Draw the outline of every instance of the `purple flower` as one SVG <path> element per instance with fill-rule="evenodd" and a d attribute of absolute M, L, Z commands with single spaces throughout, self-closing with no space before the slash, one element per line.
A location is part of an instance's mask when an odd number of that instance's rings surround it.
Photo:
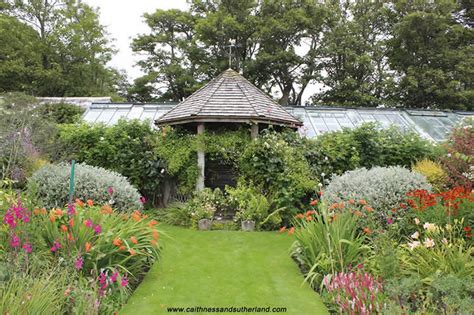
<path fill-rule="evenodd" d="M 100 234 L 102 231 L 102 229 L 100 225 L 98 224 L 96 225 L 94 225 L 93 229 L 95 234 Z"/>
<path fill-rule="evenodd" d="M 75 263 L 75 267 L 77 270 L 81 270 L 83 267 L 83 263 L 84 261 L 82 257 L 80 257 L 76 259 Z"/>
<path fill-rule="evenodd" d="M 387 222 L 389 225 L 393 224 L 393 219 L 392 218 L 388 218 L 387 221 Z"/>
<path fill-rule="evenodd" d="M 31 243 L 25 242 L 22 247 L 25 251 L 28 254 L 32 252 L 32 245 L 30 244 Z"/>
<path fill-rule="evenodd" d="M 75 209 L 74 205 L 73 204 L 69 204 L 68 207 L 68 215 L 70 216 L 74 216 L 76 212 Z"/>
<path fill-rule="evenodd" d="M 114 191 L 112 186 L 109 186 L 107 190 L 108 194 L 111 196 L 112 196 Z"/>
<path fill-rule="evenodd" d="M 10 229 L 14 229 L 16 226 L 16 224 L 15 219 L 13 215 L 10 211 L 10 208 L 6 213 L 2 222 L 10 227 Z"/>
<path fill-rule="evenodd" d="M 121 282 L 121 286 L 124 287 L 128 285 L 128 280 L 125 275 L 123 278 L 122 276 Z"/>
<path fill-rule="evenodd" d="M 146 198 L 143 196 L 141 196 L 139 200 L 142 204 L 145 204 L 146 202 Z"/>
<path fill-rule="evenodd" d="M 20 238 L 15 234 L 13 234 L 11 240 L 10 244 L 12 248 L 19 247 L 20 245 Z"/>

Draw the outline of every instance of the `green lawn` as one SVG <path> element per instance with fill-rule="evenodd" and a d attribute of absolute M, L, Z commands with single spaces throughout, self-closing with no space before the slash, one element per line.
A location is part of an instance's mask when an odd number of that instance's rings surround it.
<path fill-rule="evenodd" d="M 287 254 L 293 239 L 285 234 L 280 235 L 275 232 L 256 232 L 218 231 L 203 232 L 168 226 L 159 226 L 168 236 L 161 238 L 163 248 L 161 260 L 155 264 L 120 314 L 138 315 L 167 313 L 167 307 L 192 307 L 196 306 L 207 307 L 286 307 L 288 312 L 282 314 L 327 314 L 327 310 L 315 292 L 306 285 L 302 285 L 303 278 L 296 265 Z"/>

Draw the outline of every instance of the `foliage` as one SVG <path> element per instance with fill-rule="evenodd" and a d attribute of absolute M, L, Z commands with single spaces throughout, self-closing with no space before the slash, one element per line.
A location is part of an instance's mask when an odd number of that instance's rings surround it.
<path fill-rule="evenodd" d="M 428 181 L 436 192 L 443 190 L 446 185 L 447 179 L 447 175 L 446 173 L 439 163 L 426 159 L 418 161 L 413 167 L 412 170 L 421 174 L 425 176 Z"/>
<path fill-rule="evenodd" d="M 76 164 L 75 173 L 75 186 L 74 197 L 84 200 L 89 199 L 95 200 L 98 203 L 103 203 L 110 202 L 117 209 L 122 211 L 127 210 L 139 209 L 143 206 L 140 202 L 140 196 L 137 190 L 120 174 L 97 167 L 90 166 L 86 164 Z M 29 190 L 35 190 L 40 201 L 46 207 L 62 207 L 68 203 L 69 185 L 71 166 L 65 163 L 54 165 L 48 165 L 35 172 L 29 180 L 28 185 Z M 112 195 L 108 191 L 110 186 L 113 190 Z"/>
<path fill-rule="evenodd" d="M 250 143 L 242 154 L 239 163 L 240 167 L 241 179 L 248 182 L 253 181 L 256 187 L 262 188 L 262 194 L 266 196 L 271 205 L 271 209 L 285 208 L 284 213 L 281 213 L 282 217 L 286 222 L 301 208 L 303 199 L 314 192 L 316 184 L 311 175 L 308 163 L 304 157 L 302 152 L 285 140 L 285 135 L 280 135 L 274 132 L 269 132 L 262 135 Z"/>
<path fill-rule="evenodd" d="M 330 299 L 332 303 L 338 305 L 338 311 L 341 313 L 366 314 L 383 312 L 385 297 L 382 292 L 383 288 L 381 280 L 376 278 L 372 275 L 358 268 L 357 270 L 353 271 L 336 273 L 336 274 L 325 277 L 323 281 L 325 288 L 329 294 L 325 297 Z"/>
<path fill-rule="evenodd" d="M 150 126 L 149 121 L 142 122 L 137 120 L 130 121 L 119 120 L 117 124 L 110 126 L 100 124 L 94 125 L 84 123 L 80 124 L 70 124 L 60 126 L 59 142 L 62 148 L 62 159 L 74 159 L 80 162 L 114 171 L 126 177 L 139 191 L 154 203 L 159 195 L 159 190 L 164 174 L 164 166 L 161 160 L 156 156 L 152 142 L 156 133 Z"/>
<path fill-rule="evenodd" d="M 441 163 L 447 172 L 448 174 L 448 181 L 451 186 L 464 186 L 469 189 L 472 188 L 473 182 L 472 175 L 469 175 L 474 165 L 474 129 L 471 121 L 467 121 L 467 124 L 458 128 L 453 129 L 445 145 L 447 154 L 440 159 Z"/>
<path fill-rule="evenodd" d="M 17 187 L 23 187 L 26 182 L 26 178 L 40 167 L 46 164 L 46 159 L 52 152 L 56 151 L 55 136 L 57 133 L 57 128 L 55 123 L 49 120 L 44 120 L 35 113 L 35 108 L 37 101 L 35 98 L 21 93 L 9 93 L 3 95 L 0 101 L 0 178 L 4 179 L 7 178 L 14 180 Z"/>
<path fill-rule="evenodd" d="M 231 207 L 237 210 L 233 221 L 239 222 L 248 220 L 256 222 L 256 226 L 259 227 L 260 223 L 266 219 L 269 213 L 270 206 L 268 201 L 265 196 L 258 192 L 258 188 L 253 186 L 252 183 L 246 184 L 241 181 L 237 185 L 237 187 L 227 187 L 226 192 L 228 195 L 228 200 Z M 279 224 L 282 219 L 277 216 L 271 221 L 275 224 Z"/>
<path fill-rule="evenodd" d="M 406 197 L 406 192 L 418 189 L 422 189 L 431 190 L 431 186 L 421 174 L 414 173 L 402 167 L 375 167 L 369 170 L 363 168 L 347 172 L 340 176 L 334 176 L 326 189 L 323 198 L 329 203 L 339 203 L 343 201 L 347 202 L 350 200 L 365 200 L 374 210 L 374 216 L 379 224 L 386 225 L 389 220 L 393 215 L 392 209 L 398 209 L 400 204 L 404 202 Z M 397 217 L 403 217 L 405 214 L 404 208 L 397 211 Z"/>
<path fill-rule="evenodd" d="M 354 266 L 362 262 L 369 249 L 364 243 L 366 237 L 359 232 L 357 223 L 358 217 L 348 212 L 337 214 L 331 213 L 324 204 L 319 207 L 298 215 L 293 221 L 294 228 L 294 233 L 296 240 L 292 248 L 292 255 L 296 257 L 300 262 L 305 273 L 306 279 L 314 288 L 319 288 L 322 284 L 323 279 L 326 275 L 349 271 L 350 265 Z"/>
<path fill-rule="evenodd" d="M 39 105 L 34 111 L 39 115 L 40 119 L 47 120 L 54 122 L 57 124 L 67 124 L 74 123 L 80 120 L 82 115 L 85 110 L 81 106 L 65 103 L 59 103 L 57 104 L 51 103 Z"/>
<path fill-rule="evenodd" d="M 187 204 L 188 213 L 190 213 L 193 227 L 197 227 L 197 222 L 202 219 L 207 219 L 212 220 L 214 216 L 217 211 L 222 211 L 226 205 L 226 201 L 223 193 L 218 187 L 214 190 L 208 188 L 204 188 L 203 190 L 195 192 L 193 197 Z"/>
<path fill-rule="evenodd" d="M 107 67 L 107 62 L 111 60 L 112 49 L 104 27 L 99 22 L 98 12 L 90 6 L 82 2 L 66 1 L 24 1 L 4 0 L 0 23 L 0 32 L 3 40 L 0 46 L 0 55 L 4 56 L 5 61 L 0 68 L 0 91 L 22 91 L 29 94 L 44 96 L 88 96 L 107 95 L 115 92 L 116 86 L 123 79 L 117 71 Z"/>
<path fill-rule="evenodd" d="M 307 140 L 304 146 L 305 155 L 311 167 L 312 172 L 317 178 L 325 177 L 329 177 L 333 174 L 340 175 L 346 171 L 355 169 L 360 167 L 371 168 L 375 166 L 402 166 L 409 167 L 418 160 L 429 157 L 433 154 L 434 149 L 432 144 L 422 138 L 417 134 L 412 131 L 403 131 L 394 126 L 387 128 L 379 128 L 382 126 L 372 123 L 365 123 L 356 128 L 322 134 L 315 139 Z"/>
<path fill-rule="evenodd" d="M 157 219 L 161 222 L 172 225 L 188 227 L 191 226 L 191 218 L 188 206 L 183 203 L 176 202 L 169 205 L 165 208 L 157 209 L 156 214 Z"/>

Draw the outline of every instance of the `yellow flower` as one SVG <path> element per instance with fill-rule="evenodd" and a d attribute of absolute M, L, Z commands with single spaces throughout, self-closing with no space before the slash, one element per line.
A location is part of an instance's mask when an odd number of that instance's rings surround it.
<path fill-rule="evenodd" d="M 417 247 L 420 246 L 420 242 L 418 241 L 415 241 L 408 243 L 408 245 L 410 249 L 411 250 L 412 250 Z"/>
<path fill-rule="evenodd" d="M 411 238 L 416 239 L 420 238 L 419 237 L 419 232 L 418 231 L 414 233 L 411 235 Z"/>

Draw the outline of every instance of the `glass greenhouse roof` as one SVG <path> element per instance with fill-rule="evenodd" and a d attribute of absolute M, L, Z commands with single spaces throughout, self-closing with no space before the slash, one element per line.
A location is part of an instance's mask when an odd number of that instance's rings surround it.
<path fill-rule="evenodd" d="M 286 106 L 286 110 L 305 124 L 299 129 L 302 135 L 310 138 L 329 131 L 336 131 L 345 128 L 353 128 L 365 122 L 377 122 L 383 127 L 395 125 L 404 130 L 411 130 L 415 131 L 425 138 L 438 142 L 444 140 L 451 129 L 467 117 L 474 118 L 474 112 L 453 112 L 418 110 L 377 109 L 357 108 L 308 107 L 292 107 Z M 154 121 L 163 115 L 177 104 L 175 103 L 145 104 L 130 104 L 94 103 L 86 111 L 83 117 L 85 121 L 92 123 L 102 123 L 110 125 L 117 123 L 119 119 L 132 119 L 149 120 L 150 124 L 154 125 Z"/>

